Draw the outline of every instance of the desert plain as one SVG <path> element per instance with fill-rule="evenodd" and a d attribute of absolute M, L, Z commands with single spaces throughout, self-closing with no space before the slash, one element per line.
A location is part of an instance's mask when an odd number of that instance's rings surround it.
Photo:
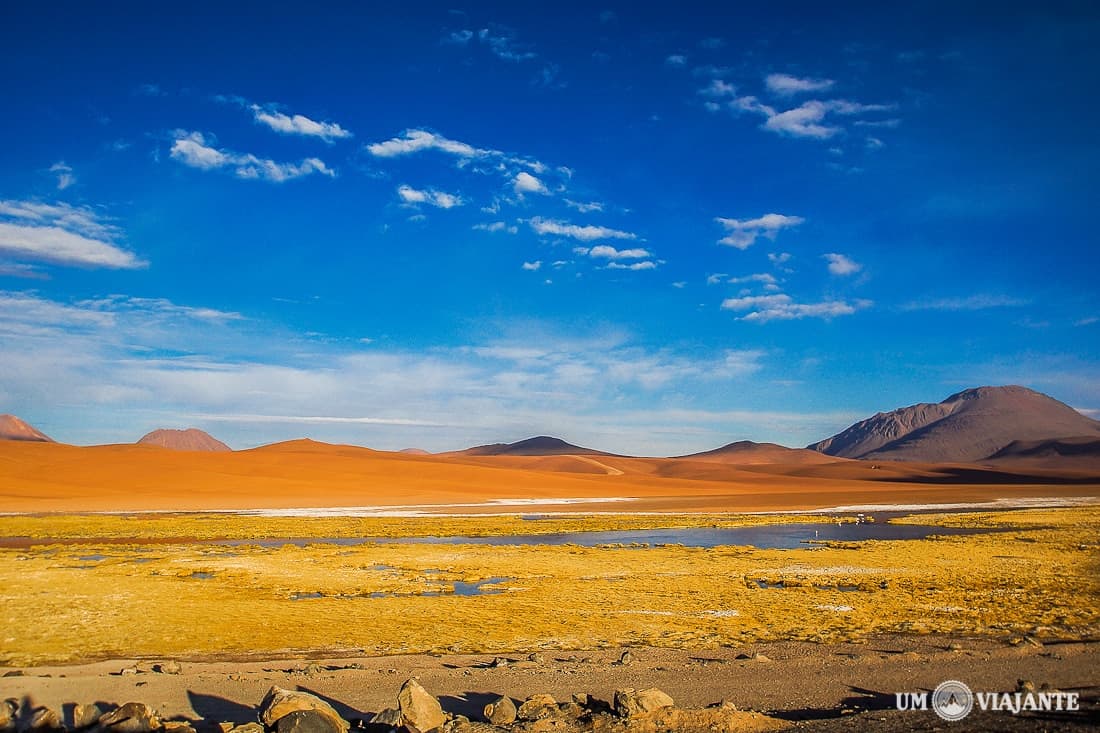
<path fill-rule="evenodd" d="M 569 694 L 582 691 L 610 700 L 617 687 L 659 687 L 692 708 L 726 700 L 783 725 L 911 728 L 943 722 L 932 713 L 894 711 L 895 692 L 929 690 L 945 679 L 966 677 L 976 689 L 1013 692 L 1020 685 L 1077 692 L 1083 709 L 1075 714 L 976 715 L 968 725 L 1038 729 L 1095 724 L 1100 683 L 1100 480 L 1077 468 L 865 462 L 792 451 L 779 463 L 766 447 L 729 457 L 655 459 L 597 455 L 423 455 L 298 441 L 248 451 L 191 453 L 133 444 L 84 448 L 46 443 L 0 442 L 0 627 L 0 695 L 60 710 L 72 702 L 145 700 L 169 717 L 199 725 L 254 719 L 254 707 L 271 684 L 319 692 L 342 705 L 347 718 L 365 718 L 388 706 L 404 678 L 416 676 L 453 712 L 479 719 L 478 702 L 490 695 Z M 782 547 L 694 543 L 692 531 L 792 526 L 801 527 L 806 539 Z M 837 522 L 854 527 L 928 527 L 917 539 L 816 539 Z M 627 532 L 606 542 L 581 541 L 590 532 Z M 683 541 L 650 541 L 668 530 L 686 530 Z M 857 525 L 861 513 L 876 523 Z"/>

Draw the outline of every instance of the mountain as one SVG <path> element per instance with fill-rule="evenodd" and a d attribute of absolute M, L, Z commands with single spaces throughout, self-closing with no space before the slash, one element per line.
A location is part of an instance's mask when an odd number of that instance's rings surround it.
<path fill-rule="evenodd" d="M 750 441 L 737 441 L 713 450 L 687 455 L 674 457 L 678 460 L 700 461 L 738 465 L 775 464 L 809 464 L 833 462 L 835 459 L 813 450 L 790 448 L 773 443 L 758 443 Z"/>
<path fill-rule="evenodd" d="M 0 440 L 24 441 L 29 442 L 55 442 L 54 440 L 16 416 L 3 413 L 0 417 Z"/>
<path fill-rule="evenodd" d="M 515 456 L 587 455 L 595 455 L 608 456 L 612 454 L 577 446 L 555 437 L 545 436 L 539 436 L 508 444 L 501 443 L 478 446 L 457 452 L 464 455 L 473 456 L 496 456 L 500 455 Z"/>
<path fill-rule="evenodd" d="M 422 456 L 431 455 L 429 451 L 419 448 L 412 447 L 398 450 L 399 453 L 410 455 L 418 455 Z"/>
<path fill-rule="evenodd" d="M 1100 437 L 1090 436 L 1079 436 L 1033 441 L 1014 441 L 989 457 L 989 462 L 999 465 L 1026 465 L 1030 467 L 1047 467 L 1068 469 L 1093 470 L 1100 470 Z"/>
<path fill-rule="evenodd" d="M 191 451 L 230 451 L 229 446 L 214 438 L 206 432 L 193 428 L 183 430 L 171 429 L 158 429 L 147 434 L 137 441 L 138 444 L 152 445 L 174 450 Z"/>
<path fill-rule="evenodd" d="M 1047 441 L 1058 438 L 1085 436 L 1100 439 L 1100 422 L 1088 418 L 1067 405 L 1039 392 L 1019 386 L 969 388 L 935 404 L 919 404 L 882 413 L 856 423 L 838 434 L 807 447 L 827 455 L 858 459 L 927 462 L 977 462 L 991 457 L 1015 441 Z"/>

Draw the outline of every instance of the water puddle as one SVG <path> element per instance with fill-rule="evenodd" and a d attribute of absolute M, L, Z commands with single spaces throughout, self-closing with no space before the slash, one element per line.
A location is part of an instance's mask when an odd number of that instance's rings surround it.
<path fill-rule="evenodd" d="M 454 588 L 419 592 L 399 592 L 379 591 L 357 594 L 338 594 L 326 595 L 320 592 L 297 592 L 290 595 L 290 600 L 296 601 L 326 598 L 343 599 L 369 599 L 456 596 L 469 597 L 478 596 L 497 595 L 505 592 L 505 588 L 495 587 L 515 579 L 510 577 L 492 577 L 485 579 L 471 582 L 454 580 L 451 584 Z"/>

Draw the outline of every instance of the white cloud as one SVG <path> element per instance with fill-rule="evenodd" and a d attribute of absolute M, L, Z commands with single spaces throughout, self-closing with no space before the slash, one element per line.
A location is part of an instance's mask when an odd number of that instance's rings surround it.
<path fill-rule="evenodd" d="M 761 103 L 755 96 L 744 96 L 731 99 L 728 107 L 735 112 L 747 112 L 761 115 L 766 118 L 762 128 L 786 136 L 818 139 L 822 140 L 831 138 L 844 131 L 841 126 L 827 123 L 827 118 L 830 114 L 850 116 L 895 109 L 896 105 L 866 104 L 841 99 L 827 100 L 809 100 L 796 107 L 781 111 L 769 105 Z"/>
<path fill-rule="evenodd" d="M 976 294 L 968 296 L 924 299 L 910 302 L 902 306 L 902 310 L 912 311 L 927 310 L 960 311 L 971 311 L 1005 307 L 1019 307 L 1028 305 L 1031 301 L 1010 296 L 986 294 Z"/>
<path fill-rule="evenodd" d="M 472 227 L 475 230 L 491 232 L 506 232 L 510 234 L 516 234 L 518 231 L 518 227 L 511 225 L 511 226 L 502 221 L 495 221 L 497 222 L 485 223 L 481 223 L 477 224 Z"/>
<path fill-rule="evenodd" d="M 74 207 L 67 204 L 50 204 L 28 201 L 0 201 L 0 253 L 11 257 L 71 266 L 119 269 L 134 269 L 146 267 L 147 263 L 120 247 L 116 240 L 122 235 L 117 228 L 105 222 L 90 209 Z"/>
<path fill-rule="evenodd" d="M 398 195 L 404 203 L 412 205 L 427 204 L 438 208 L 449 209 L 463 205 L 464 202 L 460 196 L 431 189 L 421 190 L 415 189 L 407 185 L 400 185 L 397 190 Z"/>
<path fill-rule="evenodd" d="M 672 287 L 679 289 L 684 289 L 687 285 L 687 281 L 677 281 L 672 283 L 671 282 Z"/>
<path fill-rule="evenodd" d="M 636 271 L 657 269 L 658 264 L 653 261 L 647 260 L 628 264 L 615 261 L 608 262 L 604 269 L 614 269 Z"/>
<path fill-rule="evenodd" d="M 638 238 L 635 234 L 602 226 L 588 225 L 583 226 L 557 220 L 543 219 L 539 217 L 535 217 L 529 220 L 529 225 L 538 235 L 549 235 L 567 237 L 587 242 L 603 239 L 619 239 L 632 240 Z"/>
<path fill-rule="evenodd" d="M 721 305 L 721 309 L 739 312 L 749 311 L 738 319 L 763 323 L 774 320 L 793 320 L 805 318 L 820 318 L 827 319 L 844 315 L 850 315 L 871 305 L 870 301 L 861 300 L 851 303 L 841 300 L 834 300 L 817 303 L 797 303 L 789 295 L 780 293 L 770 295 L 737 297 L 724 300 Z"/>
<path fill-rule="evenodd" d="M 50 172 L 57 174 L 57 190 L 64 190 L 75 184 L 76 180 L 73 169 L 62 161 L 52 165 L 49 169 Z"/>
<path fill-rule="evenodd" d="M 771 131 L 796 137 L 807 137 L 819 139 L 827 139 L 841 132 L 841 127 L 821 124 L 829 110 L 827 104 L 817 101 L 809 101 L 796 108 L 770 115 L 764 124 L 764 128 Z"/>
<path fill-rule="evenodd" d="M 869 150 L 876 150 L 885 147 L 885 143 L 880 139 L 872 136 L 868 136 L 865 141 L 865 147 Z"/>
<path fill-rule="evenodd" d="M 769 253 L 768 258 L 773 266 L 780 266 L 790 261 L 792 257 L 791 253 L 784 252 L 780 253 Z"/>
<path fill-rule="evenodd" d="M 466 161 L 475 160 L 490 163 L 492 167 L 479 172 L 508 172 L 507 166 L 517 166 L 526 168 L 535 173 L 541 173 L 547 170 L 547 166 L 537 160 L 509 154 L 493 149 L 480 148 L 421 129 L 407 129 L 401 136 L 385 141 L 367 145 L 366 150 L 373 156 L 383 158 L 393 158 L 433 150 L 455 156 L 461 159 L 463 165 Z M 569 171 L 559 167 L 559 171 Z"/>
<path fill-rule="evenodd" d="M 521 269 L 528 271 L 536 271 L 540 269 L 543 263 L 539 260 L 532 262 L 523 262 Z"/>
<path fill-rule="evenodd" d="M 721 283 L 725 278 L 730 276 L 726 273 L 715 273 L 707 276 L 706 281 L 706 285 L 713 285 Z"/>
<path fill-rule="evenodd" d="M 495 26 L 491 29 L 485 28 L 475 31 L 468 29 L 464 29 L 449 33 L 444 39 L 445 43 L 465 46 L 475 39 L 497 57 L 507 61 L 516 62 L 526 61 L 536 59 L 537 55 L 528 45 L 520 43 L 516 40 L 514 30 L 501 26 Z"/>
<path fill-rule="evenodd" d="M 564 199 L 564 203 L 568 206 L 582 213 L 601 212 L 605 210 L 605 205 L 601 202 L 596 201 L 588 202 L 579 202 L 568 199 Z"/>
<path fill-rule="evenodd" d="M 751 246 L 761 236 L 774 240 L 779 231 L 802 224 L 805 220 L 801 217 L 770 213 L 754 219 L 742 220 L 718 217 L 714 220 L 721 224 L 728 233 L 719 243 L 744 250 Z"/>
<path fill-rule="evenodd" d="M 514 192 L 521 196 L 526 193 L 533 193 L 547 195 L 550 193 L 544 183 L 536 177 L 525 171 L 521 171 L 515 177 L 513 181 Z"/>
<path fill-rule="evenodd" d="M 645 249 L 637 248 L 618 250 L 612 246 L 604 245 L 598 245 L 586 251 L 588 257 L 614 260 L 631 259 L 640 259 L 651 257 L 652 253 Z"/>
<path fill-rule="evenodd" d="M 299 163 L 279 163 L 270 159 L 263 159 L 251 154 L 242 154 L 213 147 L 202 133 L 178 130 L 170 152 L 172 158 L 188 166 L 202 170 L 214 170 L 224 168 L 232 168 L 237 178 L 281 182 L 307 176 L 315 173 L 334 178 L 336 173 L 321 160 L 313 157 L 304 159 Z"/>
<path fill-rule="evenodd" d="M 720 79 L 712 79 L 710 84 L 706 87 L 699 90 L 699 94 L 713 98 L 732 97 L 736 95 L 737 90 L 735 86 Z"/>
<path fill-rule="evenodd" d="M 289 115 L 276 111 L 267 110 L 257 104 L 251 106 L 256 121 L 279 133 L 316 137 L 330 143 L 337 139 L 351 138 L 353 134 L 335 122 L 318 122 L 299 114 Z"/>
<path fill-rule="evenodd" d="M 749 284 L 756 283 L 762 285 L 766 291 L 779 291 L 779 286 L 777 278 L 769 273 L 758 273 L 748 275 L 730 278 L 726 283 L 733 284 Z"/>
<path fill-rule="evenodd" d="M 673 54 L 666 57 L 665 61 L 666 65 L 677 67 L 682 67 L 686 65 L 687 61 L 687 57 L 682 54 Z"/>
<path fill-rule="evenodd" d="M 830 89 L 835 83 L 832 79 L 814 78 L 801 78 L 781 73 L 768 74 L 765 80 L 766 87 L 774 94 L 781 96 L 790 96 L 801 93 L 824 91 Z"/>
<path fill-rule="evenodd" d="M 482 157 L 490 154 L 494 151 L 478 149 L 468 144 L 457 141 L 421 129 L 408 129 L 402 137 L 396 137 L 386 141 L 368 145 L 367 149 L 370 154 L 379 157 L 387 158 L 407 155 L 427 150 L 436 150 L 465 158 Z"/>
<path fill-rule="evenodd" d="M 848 257 L 842 254 L 836 253 L 828 253 L 822 256 L 828 261 L 828 270 L 831 274 L 841 276 L 851 275 L 862 270 L 862 265 L 852 260 Z"/>

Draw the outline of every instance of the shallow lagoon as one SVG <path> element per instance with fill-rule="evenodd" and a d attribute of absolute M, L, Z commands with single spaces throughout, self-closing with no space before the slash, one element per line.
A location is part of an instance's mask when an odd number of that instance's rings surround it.
<path fill-rule="evenodd" d="M 332 538 L 281 538 L 277 539 L 225 540 L 217 544 L 267 546 L 324 544 L 355 545 L 370 543 L 421 544 L 459 544 L 505 546 L 532 545 L 575 545 L 587 547 L 614 545 L 649 547 L 664 545 L 681 545 L 686 547 L 709 548 L 725 546 L 749 546 L 761 549 L 788 549 L 809 548 L 820 542 L 850 542 L 868 540 L 906 540 L 923 539 L 935 535 L 973 534 L 990 530 L 929 525 L 891 524 L 886 522 L 856 523 L 849 521 L 842 523 L 798 523 L 728 528 L 690 528 L 577 532 L 546 534 L 520 534 L 500 536 L 452 536 Z"/>

